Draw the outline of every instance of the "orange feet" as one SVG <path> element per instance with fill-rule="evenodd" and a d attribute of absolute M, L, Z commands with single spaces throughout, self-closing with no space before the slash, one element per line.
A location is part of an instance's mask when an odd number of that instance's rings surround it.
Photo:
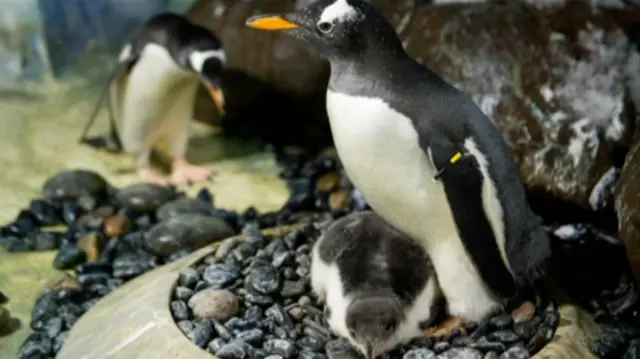
<path fill-rule="evenodd" d="M 465 336 L 467 334 L 464 326 L 464 322 L 461 318 L 455 317 L 448 317 L 447 319 L 438 325 L 428 328 L 426 333 L 428 337 L 433 337 L 438 338 L 447 336 L 454 332 L 456 329 L 460 329 L 461 333 Z"/>
<path fill-rule="evenodd" d="M 189 185 L 202 182 L 211 181 L 213 177 L 214 173 L 210 170 L 206 168 L 190 164 L 184 158 L 178 158 L 173 161 L 172 168 L 171 179 L 174 185 Z"/>
<path fill-rule="evenodd" d="M 524 301 L 520 306 L 511 312 L 511 315 L 515 323 L 532 319 L 535 314 L 536 310 L 535 305 L 530 301 Z"/>

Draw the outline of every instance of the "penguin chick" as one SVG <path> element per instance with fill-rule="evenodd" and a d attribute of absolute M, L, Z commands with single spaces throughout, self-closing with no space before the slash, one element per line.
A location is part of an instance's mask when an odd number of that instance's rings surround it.
<path fill-rule="evenodd" d="M 433 321 L 441 297 L 438 285 L 430 260 L 425 251 L 419 244 L 397 230 L 372 211 L 365 211 L 350 214 L 332 223 L 312 247 L 311 286 L 314 293 L 326 306 L 325 311 L 330 328 L 335 334 L 346 338 L 369 359 L 375 358 L 401 344 L 424 335 L 420 327 Z"/>
<path fill-rule="evenodd" d="M 190 22 L 180 14 L 162 13 L 151 18 L 121 50 L 116 68 L 112 72 L 106 88 L 93 112 L 82 137 L 81 142 L 95 146 L 95 140 L 90 140 L 85 137 L 106 97 L 110 114 L 111 140 L 119 149 L 135 157 L 138 174 L 146 181 L 165 185 L 171 182 L 176 185 L 187 184 L 209 180 L 213 175 L 211 170 L 190 164 L 185 158 L 188 142 L 188 128 L 198 87 L 202 84 L 206 87 L 220 112 L 224 113 L 224 97 L 221 87 L 222 74 L 226 61 L 225 52 L 219 39 L 210 30 Z M 150 157 L 153 147 L 159 147 L 170 156 L 172 168 L 171 175 L 168 179 L 150 166 Z"/>
<path fill-rule="evenodd" d="M 469 96 L 411 57 L 406 51 L 394 28 L 374 6 L 364 0 L 318 0 L 304 8 L 285 14 L 264 14 L 247 19 L 247 25 L 260 30 L 279 31 L 307 42 L 312 49 L 329 60 L 331 71 L 326 97 L 326 106 L 336 149 L 349 178 L 377 214 L 425 248 L 431 259 L 450 315 L 459 319 L 450 321 L 450 330 L 464 322 L 480 322 L 502 309 L 538 277 L 551 252 L 550 241 L 538 217 L 529 206 L 519 168 L 511 151 L 497 127 Z"/>

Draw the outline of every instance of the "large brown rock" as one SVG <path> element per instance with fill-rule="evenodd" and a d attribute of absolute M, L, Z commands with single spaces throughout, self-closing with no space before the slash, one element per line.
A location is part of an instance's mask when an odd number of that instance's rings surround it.
<path fill-rule="evenodd" d="M 587 210 L 598 210 L 610 203 L 611 189 L 616 177 L 616 151 L 624 152 L 634 125 L 634 111 L 640 97 L 640 55 L 633 49 L 625 31 L 627 26 L 640 23 L 640 11 L 626 10 L 623 30 L 613 12 L 597 11 L 586 4 L 574 3 L 553 7 L 535 8 L 520 2 L 496 2 L 417 7 L 412 0 L 397 2 L 371 0 L 396 27 L 409 53 L 455 85 L 468 92 L 497 125 L 515 154 L 529 189 L 579 206 Z M 262 1 L 205 0 L 197 3 L 188 13 L 188 17 L 217 31 L 227 49 L 231 68 L 235 70 L 226 83 L 230 117 L 222 123 L 230 133 L 257 134 L 284 142 L 320 147 L 330 140 L 324 105 L 324 94 L 328 73 L 328 63 L 313 54 L 298 40 L 279 33 L 266 33 L 247 28 L 244 24 L 248 17 L 260 13 L 290 11 L 296 6 L 296 0 Z M 198 116 L 212 122 L 213 105 L 203 96 L 197 107 Z"/>
<path fill-rule="evenodd" d="M 615 192 L 615 206 L 618 217 L 619 234 L 624 243 L 633 274 L 638 285 L 637 288 L 640 288 L 640 132 L 639 130 L 634 138 L 635 142 L 627 156 L 618 181 Z"/>

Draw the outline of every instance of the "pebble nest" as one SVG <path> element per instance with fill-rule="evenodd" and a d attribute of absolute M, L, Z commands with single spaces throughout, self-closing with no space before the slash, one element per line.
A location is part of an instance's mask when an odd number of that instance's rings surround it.
<path fill-rule="evenodd" d="M 263 236 L 254 225 L 245 228 L 245 240 L 224 241 L 214 254 L 208 256 L 199 264 L 182 272 L 170 303 L 170 308 L 178 326 L 194 344 L 223 359 L 263 358 L 276 359 L 302 358 L 307 359 L 364 359 L 344 340 L 336 337 L 330 331 L 323 314 L 323 305 L 316 302 L 310 294 L 310 251 L 319 234 L 314 226 L 308 225 L 303 228 L 279 237 Z M 425 359 L 430 358 L 504 358 L 528 358 L 544 346 L 552 338 L 559 321 L 559 315 L 554 304 L 539 300 L 534 318 L 515 323 L 509 314 L 498 315 L 479 325 L 468 327 L 468 337 L 457 332 L 436 341 L 425 338 L 395 349 L 379 358 Z"/>
<path fill-rule="evenodd" d="M 275 359 L 290 356 L 304 358 L 347 358 L 357 356 L 344 341 L 332 337 L 322 319 L 322 308 L 308 295 L 308 249 L 316 234 L 304 230 L 272 241 L 285 244 L 285 251 L 269 258 L 260 255 L 231 266 L 225 261 L 237 261 L 243 250 L 264 253 L 275 245 L 257 235 L 255 230 L 303 222 L 320 222 L 337 218 L 350 212 L 369 208 L 360 194 L 355 190 L 334 156 L 321 155 L 312 160 L 287 163 L 281 177 L 289 185 L 290 197 L 281 210 L 261 214 L 253 208 L 238 212 L 216 207 L 213 195 L 203 188 L 193 199 L 175 189 L 143 184 L 114 188 L 99 174 L 81 169 L 68 170 L 54 176 L 43 184 L 42 198 L 34 198 L 12 222 L 0 228 L 0 245 L 10 252 L 57 250 L 53 267 L 71 272 L 53 279 L 45 285 L 33 308 L 29 325 L 33 330 L 21 347 L 17 358 L 54 358 L 64 343 L 73 324 L 101 298 L 135 277 L 211 243 L 211 239 L 221 239 L 244 232 L 251 239 L 243 244 L 226 245 L 228 256 L 223 256 L 225 245 L 199 266 L 183 273 L 170 307 L 181 329 L 198 345 L 221 356 L 234 357 L 231 352 L 244 351 L 248 357 Z M 482 358 L 525 358 L 546 342 L 553 333 L 557 316 L 552 306 L 539 301 L 537 317 L 527 324 L 514 324 L 505 316 L 494 318 L 478 328 L 471 328 L 467 339 L 456 334 L 438 343 L 425 341 L 407 346 L 388 355 L 409 358 L 457 357 Z M 640 358 L 640 333 L 637 329 L 638 297 L 628 268 L 617 270 L 615 279 L 607 278 L 608 289 L 581 296 L 584 307 L 592 311 L 605 330 L 593 349 L 603 358 Z M 230 317 L 195 319 L 194 311 L 206 310 L 207 305 L 194 305 L 195 299 L 218 285 L 226 295 L 228 308 L 238 307 Z M 272 295 L 253 290 L 245 268 L 258 265 L 262 262 L 276 270 L 258 272 L 261 276 L 278 276 L 278 290 Z M 599 242 L 583 230 L 579 235 L 568 238 L 553 237 L 554 242 L 571 249 Z M 210 283 L 212 273 L 224 279 L 223 271 L 205 270 L 216 266 L 240 268 L 238 276 L 229 283 Z M 583 273 L 583 269 L 594 268 L 592 255 L 587 255 L 588 264 L 570 272 Z M 621 247 L 606 244 L 605 249 L 597 248 L 598 257 L 607 251 L 616 251 Z M 627 263 L 623 253 L 606 263 Z M 1 296 L 0 317 L 8 317 L 1 304 L 11 299 Z M 0 320 L 0 331 L 6 321 Z"/>

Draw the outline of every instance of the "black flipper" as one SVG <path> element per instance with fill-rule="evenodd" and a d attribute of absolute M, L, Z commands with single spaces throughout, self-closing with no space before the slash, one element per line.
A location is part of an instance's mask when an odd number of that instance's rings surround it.
<path fill-rule="evenodd" d="M 120 142 L 116 124 L 110 99 L 110 87 L 115 81 L 119 81 L 123 74 L 128 73 L 138 60 L 139 56 L 133 53 L 124 60 L 120 60 L 117 66 L 111 73 L 106 86 L 105 86 L 95 107 L 84 129 L 79 142 L 88 145 L 97 149 L 105 149 L 109 151 L 117 152 L 122 151 L 122 146 Z M 91 137 L 86 137 L 97 116 L 103 104 L 106 99 L 108 99 L 107 103 L 110 125 L 109 134 Z"/>

